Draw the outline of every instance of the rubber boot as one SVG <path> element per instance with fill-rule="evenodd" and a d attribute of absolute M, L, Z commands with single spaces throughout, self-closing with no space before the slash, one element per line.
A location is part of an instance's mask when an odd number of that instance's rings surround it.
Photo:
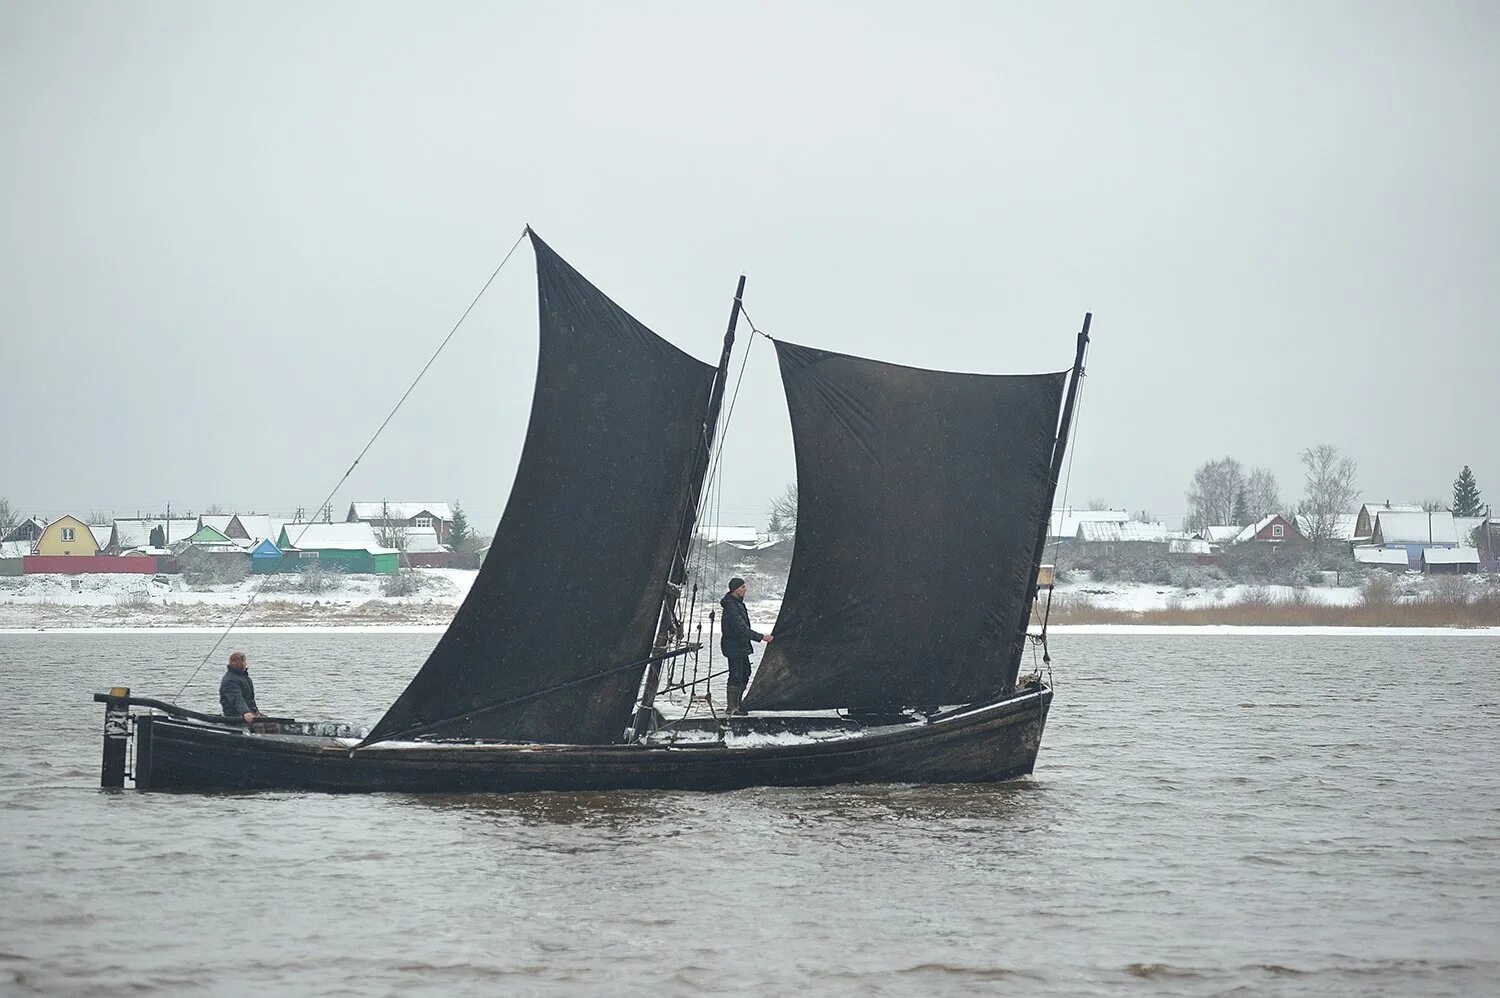
<path fill-rule="evenodd" d="M 731 684 L 726 687 L 726 715 L 731 716 L 737 715 L 743 713 L 740 707 L 744 687 Z"/>

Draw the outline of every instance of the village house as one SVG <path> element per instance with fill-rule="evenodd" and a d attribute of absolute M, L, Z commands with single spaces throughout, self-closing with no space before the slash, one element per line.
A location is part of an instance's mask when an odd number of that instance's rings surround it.
<path fill-rule="evenodd" d="M 1136 521 L 1110 521 L 1086 520 L 1078 523 L 1074 539 L 1083 542 L 1097 544 L 1106 543 L 1110 544 L 1140 542 L 1165 543 L 1173 537 L 1174 533 L 1161 524 Z"/>
<path fill-rule="evenodd" d="M 376 501 L 357 501 L 350 504 L 345 522 L 362 522 L 370 524 L 377 534 L 389 535 L 389 532 L 403 528 L 431 528 L 435 531 L 439 544 L 449 546 L 453 515 L 449 503 Z"/>
<path fill-rule="evenodd" d="M 1273 514 L 1243 527 L 1233 540 L 1235 544 L 1254 542 L 1267 543 L 1280 543 L 1305 540 L 1304 536 L 1293 523 L 1281 514 Z"/>
<path fill-rule="evenodd" d="M 719 544 L 756 545 L 759 540 L 759 531 L 753 526 L 713 525 L 700 525 L 694 533 L 710 544 Z"/>
<path fill-rule="evenodd" d="M 118 544 L 114 525 L 91 525 L 76 516 L 64 515 L 50 522 L 35 543 L 32 551 L 21 558 L 21 569 L 24 574 L 154 574 L 157 568 L 155 559 L 118 556 Z M 14 574 L 13 569 L 8 567 L 5 574 Z"/>
<path fill-rule="evenodd" d="M 146 550 L 153 554 L 164 554 L 171 546 L 192 536 L 200 527 L 199 519 L 195 516 L 190 518 L 174 518 L 170 519 L 155 517 L 116 518 L 113 523 L 118 547 L 121 551 Z M 154 528 L 160 528 L 160 542 L 153 545 L 151 536 Z"/>
<path fill-rule="evenodd" d="M 1482 522 L 1475 532 L 1474 542 L 1481 559 L 1481 564 L 1491 571 L 1500 571 L 1500 517 L 1491 516 Z"/>
<path fill-rule="evenodd" d="M 271 574 L 279 571 L 284 561 L 283 553 L 269 537 L 261 540 L 250 549 L 251 567 L 252 574 Z"/>
<path fill-rule="evenodd" d="M 1404 548 L 1385 548 L 1366 545 L 1353 547 L 1353 557 L 1357 564 L 1372 568 L 1382 568 L 1397 572 L 1405 572 L 1409 567 L 1409 560 Z"/>
<path fill-rule="evenodd" d="M 113 555 L 119 553 L 119 548 L 117 534 L 112 522 L 111 524 L 90 524 L 89 529 L 93 533 L 98 549 L 99 554 Z"/>
<path fill-rule="evenodd" d="M 1214 546 L 1229 544 L 1233 542 L 1243 528 L 1242 525 L 1230 524 L 1228 525 L 1211 525 L 1200 528 L 1194 536 Z"/>
<path fill-rule="evenodd" d="M 1332 516 L 1329 539 L 1347 543 L 1355 542 L 1358 529 L 1359 517 L 1358 513 L 1339 513 Z M 1312 517 L 1305 514 L 1297 514 L 1293 518 L 1296 527 L 1305 537 L 1310 536 L 1315 532 L 1315 524 Z"/>
<path fill-rule="evenodd" d="M 209 524 L 205 524 L 182 542 L 184 546 L 212 552 L 242 553 L 243 549 L 241 545 L 227 536 L 220 530 Z"/>
<path fill-rule="evenodd" d="M 288 557 L 282 562 L 282 570 L 298 570 L 315 560 L 325 567 L 344 572 L 374 574 L 392 574 L 400 567 L 400 551 L 379 544 L 372 525 L 364 522 L 284 524 L 275 546 Z"/>
<path fill-rule="evenodd" d="M 282 521 L 276 520 L 265 514 L 243 513 L 231 514 L 204 514 L 199 519 L 200 526 L 212 527 L 243 548 L 249 549 L 260 541 L 268 538 L 273 539 L 278 535 Z"/>
<path fill-rule="evenodd" d="M 1049 521 L 1048 534 L 1049 540 L 1065 539 L 1070 540 L 1077 539 L 1080 524 L 1087 522 L 1122 523 L 1132 520 L 1129 512 L 1125 510 L 1108 509 L 1096 510 L 1082 510 L 1069 507 L 1052 510 Z"/>
<path fill-rule="evenodd" d="M 50 522 L 35 542 L 33 553 L 38 556 L 92 557 L 100 552 L 99 542 L 89 525 L 79 518 L 71 515 L 64 515 Z"/>
<path fill-rule="evenodd" d="M 1487 518 L 1483 516 L 1474 516 L 1470 517 L 1453 515 L 1456 536 L 1461 547 L 1476 546 L 1478 530 Z"/>
<path fill-rule="evenodd" d="M 1399 511 L 1382 509 L 1377 515 L 1371 542 L 1374 546 L 1405 549 L 1410 567 L 1420 567 L 1423 563 L 1423 554 L 1428 549 L 1456 548 L 1460 546 L 1452 514 L 1446 511 L 1403 510 Z"/>
<path fill-rule="evenodd" d="M 24 542 L 29 548 L 33 546 L 47 526 L 47 521 L 36 516 L 32 516 L 18 523 L 0 539 L 0 543 L 7 543 Z"/>
<path fill-rule="evenodd" d="M 1381 503 L 1369 502 L 1362 504 L 1356 516 L 1356 522 L 1351 540 L 1356 543 L 1370 543 L 1374 534 L 1376 519 L 1380 512 L 1423 512 L 1421 505 L 1403 504 L 1392 504 L 1387 500 Z"/>
<path fill-rule="evenodd" d="M 1459 546 L 1450 548 L 1430 547 L 1423 549 L 1421 560 L 1422 571 L 1427 574 L 1464 574 L 1478 572 L 1480 559 L 1476 548 Z"/>

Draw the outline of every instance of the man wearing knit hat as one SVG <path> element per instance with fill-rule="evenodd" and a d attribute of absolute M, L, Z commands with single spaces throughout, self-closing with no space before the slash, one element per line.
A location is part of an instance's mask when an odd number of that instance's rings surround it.
<path fill-rule="evenodd" d="M 774 639 L 772 634 L 763 634 L 753 629 L 744 603 L 747 587 L 744 578 L 734 577 L 729 580 L 727 592 L 720 602 L 722 609 L 722 627 L 721 650 L 730 664 L 727 685 L 727 713 L 731 715 L 745 713 L 741 707 L 741 699 L 750 677 L 750 657 L 753 641 L 762 641 L 768 644 Z"/>

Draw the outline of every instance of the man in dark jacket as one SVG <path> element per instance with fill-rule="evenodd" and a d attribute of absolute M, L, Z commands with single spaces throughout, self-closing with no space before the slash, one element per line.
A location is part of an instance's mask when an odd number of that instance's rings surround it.
<path fill-rule="evenodd" d="M 227 718 L 242 719 L 248 725 L 260 715 L 256 703 L 253 683 L 248 674 L 247 658 L 243 652 L 237 651 L 231 654 L 226 672 L 221 680 L 219 692 L 222 712 Z"/>
<path fill-rule="evenodd" d="M 727 714 L 745 714 L 741 707 L 741 699 L 750 677 L 750 657 L 753 641 L 762 641 L 769 644 L 775 635 L 759 633 L 752 628 L 747 610 L 743 601 L 748 589 L 745 580 L 739 577 L 729 579 L 728 591 L 720 601 L 722 609 L 722 627 L 721 650 L 729 662 L 729 673 L 727 683 Z"/>

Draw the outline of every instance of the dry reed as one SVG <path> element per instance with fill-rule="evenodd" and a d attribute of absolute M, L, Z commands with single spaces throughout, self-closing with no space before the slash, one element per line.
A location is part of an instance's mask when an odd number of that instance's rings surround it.
<path fill-rule="evenodd" d="M 1451 588 L 1431 594 L 1388 602 L 1371 602 L 1350 606 L 1326 605 L 1312 602 L 1305 591 L 1296 590 L 1287 598 L 1278 600 L 1263 591 L 1246 593 L 1250 598 L 1234 604 L 1190 608 L 1175 606 L 1159 609 L 1136 611 L 1098 606 L 1089 598 L 1054 599 L 1051 615 L 1052 624 L 1115 624 L 1282 626 L 1458 627 L 1500 627 L 1500 591 L 1469 595 Z"/>

